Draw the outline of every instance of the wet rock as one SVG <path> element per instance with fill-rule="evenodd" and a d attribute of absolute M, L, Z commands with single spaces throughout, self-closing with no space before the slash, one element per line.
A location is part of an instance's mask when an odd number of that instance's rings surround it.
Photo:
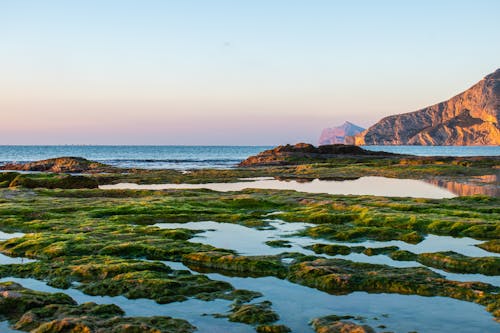
<path fill-rule="evenodd" d="M 326 145 L 316 147 L 310 144 L 304 143 L 297 143 L 299 144 L 281 146 L 268 150 L 262 152 L 255 156 L 249 157 L 238 165 L 242 167 L 254 166 L 300 164 L 307 160 L 310 163 L 315 160 L 319 161 L 341 157 L 343 158 L 350 157 L 376 157 L 397 156 L 397 155 L 384 152 L 375 152 L 367 150 L 357 146 L 340 144 Z"/>
<path fill-rule="evenodd" d="M 271 240 L 269 241 L 265 241 L 266 245 L 277 248 L 288 248 L 292 247 L 292 246 L 289 241 L 285 240 Z"/>
<path fill-rule="evenodd" d="M 488 275 L 500 275 L 500 257 L 470 257 L 451 251 L 447 252 L 423 253 L 418 255 L 417 261 L 425 265 L 446 270 L 451 272 L 462 273 L 478 273 Z"/>
<path fill-rule="evenodd" d="M 98 188 L 98 184 L 95 179 L 85 176 L 58 175 L 50 174 L 46 174 L 40 175 L 36 174 L 24 174 L 16 176 L 9 185 L 9 187 L 18 187 L 33 188 L 64 189 L 93 189 Z"/>
<path fill-rule="evenodd" d="M 341 320 L 339 319 L 343 317 L 333 316 L 326 316 L 328 317 L 317 318 L 313 319 L 311 323 L 316 333 L 375 333 L 374 329 L 366 325 L 359 325 L 349 321 Z"/>
<path fill-rule="evenodd" d="M 232 313 L 228 317 L 230 321 L 239 322 L 249 324 L 266 324 L 274 322 L 278 320 L 279 318 L 278 314 L 274 312 L 271 308 L 272 303 L 268 301 L 253 304 L 235 305 L 231 311 Z"/>
<path fill-rule="evenodd" d="M 256 329 L 257 333 L 287 333 L 291 332 L 291 329 L 288 327 L 284 325 L 260 325 L 256 327 Z"/>

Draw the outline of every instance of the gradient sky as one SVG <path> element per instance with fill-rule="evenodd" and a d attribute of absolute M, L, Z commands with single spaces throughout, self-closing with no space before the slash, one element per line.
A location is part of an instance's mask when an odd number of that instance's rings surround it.
<path fill-rule="evenodd" d="M 134 0 L 31 0 L 0 0 L 0 144 L 230 144 L 271 145 L 303 141 L 316 143 L 322 128 L 340 124 L 347 120 L 366 127 L 387 115 L 412 111 L 444 100 L 464 90 L 500 66 L 500 1 L 421 1 L 247 0 Z"/>

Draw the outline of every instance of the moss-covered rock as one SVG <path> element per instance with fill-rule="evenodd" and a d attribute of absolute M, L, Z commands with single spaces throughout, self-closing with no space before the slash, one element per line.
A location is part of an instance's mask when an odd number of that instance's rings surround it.
<path fill-rule="evenodd" d="M 347 321 L 341 317 L 333 315 L 331 316 L 316 318 L 311 321 L 311 324 L 316 333 L 375 333 L 375 330 L 369 326 L 365 325 L 360 325 L 353 322 Z"/>
<path fill-rule="evenodd" d="M 15 187 L 36 188 L 59 189 L 89 189 L 98 188 L 98 184 L 96 180 L 90 177 L 86 176 L 59 175 L 51 174 L 21 174 L 11 181 L 8 187 Z"/>
<path fill-rule="evenodd" d="M 417 261 L 427 266 L 443 269 L 447 271 L 459 273 L 478 273 L 488 275 L 500 275 L 500 257 L 470 257 L 454 252 L 449 251 L 447 252 L 423 253 L 418 255 Z"/>
<path fill-rule="evenodd" d="M 231 311 L 232 312 L 228 317 L 230 321 L 243 323 L 255 325 L 256 324 L 268 324 L 277 321 L 279 318 L 278 314 L 271 309 L 272 303 L 268 301 L 253 304 L 235 305 Z"/>

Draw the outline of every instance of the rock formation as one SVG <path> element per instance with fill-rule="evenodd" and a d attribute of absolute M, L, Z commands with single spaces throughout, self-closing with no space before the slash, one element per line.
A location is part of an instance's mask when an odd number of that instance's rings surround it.
<path fill-rule="evenodd" d="M 371 151 L 356 146 L 339 144 L 331 145 L 325 145 L 317 147 L 306 143 L 297 143 L 299 144 L 281 146 L 268 150 L 262 152 L 257 155 L 248 158 L 240 163 L 239 166 L 283 165 L 292 164 L 299 164 L 305 160 L 312 163 L 316 160 L 324 160 L 339 157 L 371 157 L 376 156 L 380 157 L 389 156 L 396 156 L 398 155 L 385 152 Z"/>
<path fill-rule="evenodd" d="M 347 139 L 347 143 L 359 145 L 500 145 L 500 68 L 464 92 L 444 102 L 413 112 L 390 116 L 385 118 L 361 133 Z"/>
<path fill-rule="evenodd" d="M 345 144 L 345 136 L 353 136 L 358 134 L 365 130 L 365 129 L 347 121 L 340 126 L 331 128 L 325 128 L 322 132 L 319 141 L 319 145 L 340 144 Z"/>
<path fill-rule="evenodd" d="M 116 168 L 97 162 L 78 157 L 59 157 L 50 159 L 21 164 L 11 163 L 0 166 L 0 170 L 32 171 L 60 173 L 92 173 L 111 172 L 117 169 Z"/>

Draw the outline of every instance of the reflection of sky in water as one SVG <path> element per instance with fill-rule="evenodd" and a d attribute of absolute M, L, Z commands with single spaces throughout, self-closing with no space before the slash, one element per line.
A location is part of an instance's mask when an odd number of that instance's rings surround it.
<path fill-rule="evenodd" d="M 275 220 L 269 224 L 275 229 L 260 230 L 235 224 L 215 222 L 211 221 L 180 223 L 159 223 L 154 225 L 164 229 L 185 228 L 195 230 L 207 230 L 192 238 L 191 241 L 210 245 L 215 247 L 234 250 L 243 255 L 266 255 L 279 254 L 285 252 L 297 252 L 309 255 L 317 255 L 312 251 L 302 247 L 318 243 L 373 247 L 396 246 L 415 253 L 447 251 L 452 251 L 470 256 L 500 256 L 499 254 L 488 252 L 473 246 L 482 242 L 471 238 L 456 238 L 445 236 L 428 235 L 425 240 L 418 244 L 410 244 L 400 241 L 389 241 L 385 242 L 367 241 L 357 243 L 351 242 L 341 242 L 292 236 L 296 232 L 313 225 L 306 223 L 288 223 Z M 339 255 L 331 256 L 324 254 L 319 255 L 330 258 L 338 258 L 360 262 L 389 265 L 395 267 L 415 267 L 424 265 L 413 261 L 396 261 L 385 255 L 379 255 L 369 256 L 362 253 L 351 253 L 347 255 Z M 500 277 L 477 274 L 454 274 L 439 270 L 434 270 L 450 279 L 461 281 L 480 281 L 500 286 Z M 286 248 L 275 248 L 269 246 L 264 242 L 278 239 L 287 240 L 292 247 Z"/>
<path fill-rule="evenodd" d="M 0 332 L 5 333 L 11 333 L 24 332 L 22 331 L 15 330 L 9 327 L 9 323 L 6 321 L 2 321 L 4 322 L 0 322 Z"/>
<path fill-rule="evenodd" d="M 332 295 L 272 277 L 256 278 L 229 277 L 213 273 L 208 275 L 211 279 L 226 281 L 238 289 L 247 289 L 261 292 L 265 296 L 255 301 L 270 300 L 280 316 L 279 322 L 291 327 L 294 332 L 314 332 L 308 324 L 312 318 L 333 314 L 342 315 L 352 315 L 366 317 L 366 323 L 374 327 L 383 324 L 389 331 L 404 332 L 412 331 L 425 332 L 445 331 L 470 332 L 493 332 L 497 327 L 491 316 L 481 305 L 442 297 L 424 297 L 411 295 L 354 293 L 347 295 Z M 239 333 L 255 332 L 251 326 L 230 322 L 225 319 L 218 319 L 202 314 L 209 313 L 224 313 L 229 310 L 231 302 L 223 300 L 208 302 L 195 299 L 167 304 L 158 304 L 154 301 L 145 299 L 129 300 L 122 296 L 113 297 L 87 295 L 76 289 L 63 290 L 47 286 L 44 282 L 31 279 L 5 278 L 0 281 L 15 281 L 28 288 L 50 292 L 63 292 L 75 299 L 78 303 L 93 302 L 100 304 L 114 303 L 124 309 L 127 316 L 143 316 L 164 315 L 185 319 L 197 327 L 199 332 L 214 332 L 223 331 Z M 259 230 L 233 224 L 210 222 L 201 222 L 157 224 L 161 228 L 184 228 L 200 230 L 209 230 L 193 238 L 193 240 L 219 247 L 237 250 L 246 254 L 276 254 L 286 251 L 313 254 L 302 247 L 319 241 L 305 237 L 287 237 L 312 224 L 302 223 L 285 223 L 274 219 L 270 223 L 275 229 Z M 449 237 L 429 236 L 430 238 L 418 245 L 407 244 L 407 246 L 444 250 L 455 250 L 479 242 L 470 238 L 456 239 Z M 383 255 L 370 256 L 355 253 L 345 256 L 335 256 L 358 261 L 396 265 L 400 267 L 421 265 L 413 262 L 397 262 Z M 479 274 L 452 274 L 435 270 L 451 279 L 467 281 L 474 277 L 490 278 L 499 285 L 498 277 L 485 277 Z M 272 248 L 263 243 L 273 239 L 285 239 L 291 242 L 293 248 Z M 404 245 L 399 242 L 366 242 L 351 244 L 369 246 Z M 188 269 L 183 264 L 164 261 L 163 263 L 177 270 Z M 0 322 L 0 332 L 10 332 L 7 322 Z M 21 260 L 0 255 L 0 262 L 6 263 L 2 260 Z M 244 235 L 244 237 L 233 237 L 236 235 Z"/>
<path fill-rule="evenodd" d="M 158 304 L 154 300 L 144 299 L 137 299 L 131 300 L 121 296 L 112 297 L 108 296 L 93 296 L 87 295 L 80 291 L 72 288 L 63 290 L 48 286 L 43 282 L 34 279 L 16 278 L 0 278 L 0 282 L 11 281 L 19 283 L 25 287 L 31 289 L 48 292 L 62 292 L 68 295 L 74 299 L 79 303 L 92 302 L 99 304 L 116 304 L 126 312 L 126 316 L 169 316 L 188 320 L 190 323 L 199 328 L 199 332 L 233 332 L 250 333 L 255 331 L 251 326 L 235 323 L 231 323 L 224 319 L 217 319 L 210 316 L 202 316 L 206 313 L 224 313 L 229 310 L 230 301 L 223 300 L 219 300 L 208 302 L 196 299 L 192 299 L 182 302 L 177 302 L 166 304 Z"/>
<path fill-rule="evenodd" d="M 169 189 L 194 189 L 205 188 L 217 191 L 238 191 L 248 188 L 284 190 L 295 190 L 300 192 L 338 194 L 347 195 L 369 195 L 399 197 L 447 198 L 455 197 L 455 195 L 447 190 L 422 181 L 410 179 L 400 179 L 380 177 L 364 177 L 354 180 L 337 181 L 316 179 L 310 182 L 284 181 L 269 179 L 256 180 L 249 182 L 223 183 L 195 184 L 164 184 L 142 185 L 124 183 L 112 185 L 103 185 L 99 187 L 102 189 L 150 189 L 154 190 Z"/>
<path fill-rule="evenodd" d="M 307 323 L 313 318 L 333 314 L 362 316 L 367 318 L 366 323 L 375 327 L 381 324 L 386 325 L 389 331 L 403 332 L 414 331 L 422 332 L 453 331 L 466 333 L 479 332 L 493 332 L 497 327 L 491 316 L 481 305 L 442 297 L 426 297 L 410 295 L 384 294 L 370 294 L 362 292 L 355 292 L 348 295 L 332 295 L 310 288 L 272 277 L 252 278 L 229 277 L 218 274 L 207 274 L 211 279 L 226 281 L 238 289 L 247 289 L 261 292 L 265 296 L 254 301 L 270 300 L 280 316 L 279 322 L 291 327 L 294 332 L 314 332 Z M 50 292 L 63 292 L 75 299 L 78 303 L 93 302 L 100 304 L 114 303 L 124 309 L 127 316 L 144 316 L 165 315 L 188 320 L 203 333 L 228 331 L 238 333 L 255 332 L 253 327 L 229 322 L 225 319 L 216 319 L 210 316 L 203 316 L 204 313 L 223 313 L 229 310 L 230 301 L 219 300 L 208 302 L 195 299 L 167 304 L 158 304 L 154 301 L 145 299 L 129 300 L 122 296 L 113 297 L 89 296 L 75 289 L 62 290 L 48 286 L 44 283 L 33 279 L 5 278 L 0 281 L 15 281 L 28 288 Z M 176 268 L 182 268 L 179 263 Z"/>

